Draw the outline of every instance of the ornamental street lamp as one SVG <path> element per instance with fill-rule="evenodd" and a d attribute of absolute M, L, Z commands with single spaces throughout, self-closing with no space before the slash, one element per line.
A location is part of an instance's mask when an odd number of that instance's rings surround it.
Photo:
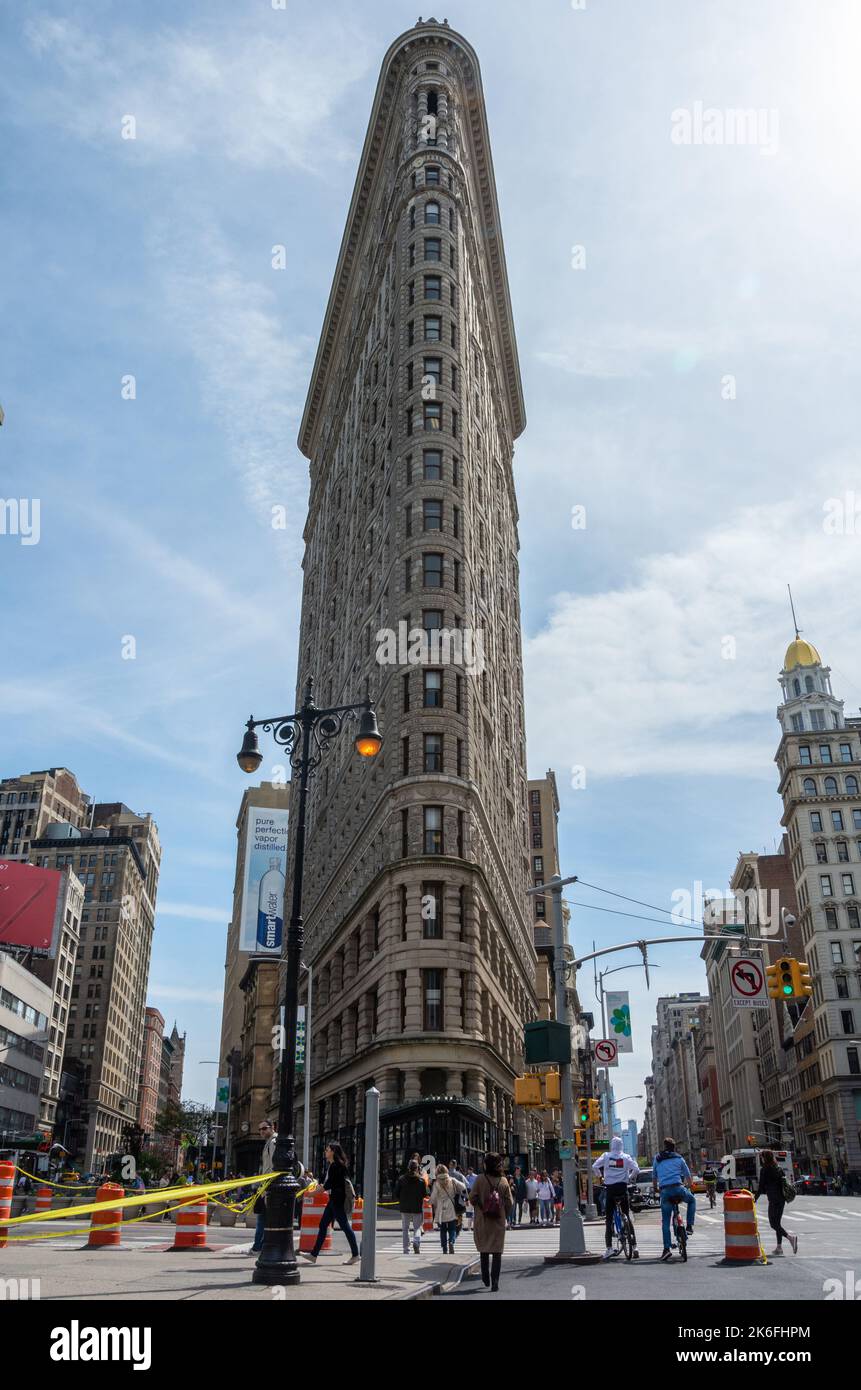
<path fill-rule="evenodd" d="M 279 1096 L 278 1131 L 272 1167 L 283 1175 L 271 1183 L 265 1196 L 266 1222 L 263 1247 L 252 1276 L 253 1283 L 285 1285 L 301 1282 L 293 1244 L 294 1211 L 303 1168 L 296 1155 L 293 1106 L 295 1082 L 299 979 L 303 943 L 302 894 L 304 865 L 307 791 L 310 778 L 319 766 L 332 740 L 339 734 L 348 715 L 361 715 L 354 745 L 357 753 L 365 759 L 377 756 L 383 743 L 369 694 L 364 702 L 320 711 L 313 699 L 313 681 L 308 679 L 302 708 L 296 714 L 259 721 L 250 718 L 237 760 L 241 769 L 250 775 L 258 770 L 263 760 L 258 745 L 256 728 L 272 733 L 276 743 L 286 750 L 299 792 L 294 849 L 292 907 L 287 936 L 285 988 L 283 1006 L 284 1033 Z M 303 1120 L 308 1127 L 308 1113 Z"/>

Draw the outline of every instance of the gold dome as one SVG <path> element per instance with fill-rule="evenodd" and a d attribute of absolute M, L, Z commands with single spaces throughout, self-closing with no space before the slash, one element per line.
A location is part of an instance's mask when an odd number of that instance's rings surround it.
<path fill-rule="evenodd" d="M 815 665 L 822 665 L 821 657 L 815 647 L 804 639 L 796 638 L 787 649 L 784 662 L 784 670 L 789 671 L 797 667 L 807 667 Z"/>

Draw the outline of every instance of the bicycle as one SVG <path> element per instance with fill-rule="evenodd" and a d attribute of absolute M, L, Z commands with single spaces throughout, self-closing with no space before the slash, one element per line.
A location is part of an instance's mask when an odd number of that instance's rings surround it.
<path fill-rule="evenodd" d="M 687 1263 L 687 1237 L 685 1221 L 680 1214 L 680 1203 L 684 1200 L 679 1196 L 673 1196 L 669 1198 L 672 1207 L 671 1222 L 671 1230 L 678 1248 L 681 1260 Z"/>
<path fill-rule="evenodd" d="M 614 1237 L 627 1261 L 640 1256 L 636 1246 L 633 1226 L 628 1214 L 623 1212 L 617 1204 L 614 1209 Z"/>

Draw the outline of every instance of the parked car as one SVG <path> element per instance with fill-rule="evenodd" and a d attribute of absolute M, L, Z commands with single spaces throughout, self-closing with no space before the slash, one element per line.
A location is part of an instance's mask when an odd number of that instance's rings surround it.
<path fill-rule="evenodd" d="M 629 1184 L 628 1189 L 631 1206 L 635 1211 L 652 1204 L 653 1200 L 653 1172 L 652 1167 L 640 1169 L 639 1177 L 636 1181 Z"/>
<path fill-rule="evenodd" d="M 827 1195 L 828 1191 L 828 1180 L 824 1178 L 809 1174 L 799 1176 L 795 1184 L 798 1194 L 815 1195 Z"/>

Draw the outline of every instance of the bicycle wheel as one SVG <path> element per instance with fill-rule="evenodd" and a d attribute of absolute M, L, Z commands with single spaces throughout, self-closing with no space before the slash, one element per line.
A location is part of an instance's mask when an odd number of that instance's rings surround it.
<path fill-rule="evenodd" d="M 622 1249 L 626 1260 L 631 1261 L 633 1257 L 634 1249 L 633 1229 L 629 1218 L 624 1217 L 621 1236 Z"/>
<path fill-rule="evenodd" d="M 677 1239 L 680 1256 L 683 1262 L 687 1262 L 687 1237 L 685 1228 L 680 1219 L 677 1226 Z"/>

